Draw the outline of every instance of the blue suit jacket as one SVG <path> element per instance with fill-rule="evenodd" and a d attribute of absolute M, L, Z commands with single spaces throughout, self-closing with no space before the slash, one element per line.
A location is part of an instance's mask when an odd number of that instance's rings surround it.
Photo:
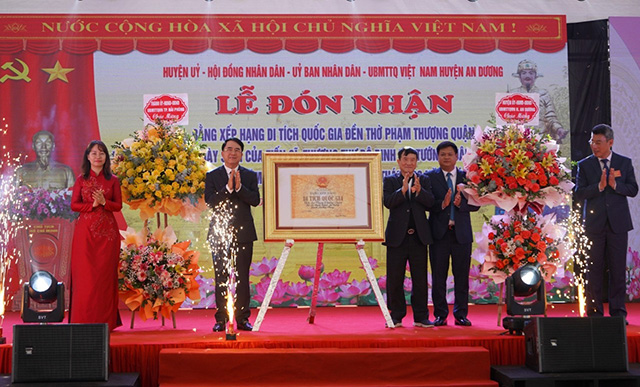
<path fill-rule="evenodd" d="M 455 232 L 458 243 L 469 243 L 473 242 L 473 237 L 470 216 L 470 212 L 477 211 L 479 207 L 468 204 L 467 200 L 462 194 L 461 201 L 459 208 L 453 205 L 454 195 L 452 195 L 450 205 L 442 210 L 442 203 L 449 188 L 441 168 L 435 168 L 427 172 L 432 184 L 432 189 L 435 199 L 435 203 L 430 209 L 429 221 L 434 239 L 437 240 L 443 239 L 448 227 L 450 215 L 450 206 L 454 206 Z M 466 182 L 466 172 L 456 167 L 456 180 L 455 185 Z"/>
<path fill-rule="evenodd" d="M 602 172 L 598 158 L 592 155 L 582 160 L 578 164 L 574 199 L 582 203 L 586 231 L 595 233 L 604 231 L 607 219 L 614 233 L 627 232 L 633 228 L 632 221 L 628 206 L 627 197 L 635 197 L 638 192 L 638 188 L 631 159 L 613 152 L 610 167 L 620 172 L 622 176 L 616 177 L 616 190 L 607 185 L 601 193 L 598 187 Z"/>
<path fill-rule="evenodd" d="M 257 240 L 257 235 L 251 211 L 251 206 L 257 206 L 260 202 L 260 194 L 258 188 L 257 174 L 252 170 L 239 166 L 239 169 L 242 186 L 239 191 L 228 192 L 226 186 L 229 179 L 224 165 L 206 173 L 205 188 L 205 201 L 212 209 L 220 202 L 228 198 L 234 206 L 233 224 L 237 231 L 236 238 L 239 243 L 247 243 Z"/>
<path fill-rule="evenodd" d="M 434 199 L 431 189 L 431 184 L 428 177 L 424 175 L 417 174 L 420 181 L 421 189 L 419 194 L 410 200 L 401 192 L 402 188 L 403 178 L 401 174 L 398 173 L 394 175 L 383 178 L 383 198 L 384 206 L 390 210 L 390 212 L 385 233 L 385 240 L 384 245 L 392 247 L 396 247 L 400 246 L 406 236 L 409 223 L 409 214 L 413 214 L 417 234 L 424 245 L 432 244 L 432 237 L 429 225 L 426 216 L 426 212 L 429 207 L 433 205 Z"/>

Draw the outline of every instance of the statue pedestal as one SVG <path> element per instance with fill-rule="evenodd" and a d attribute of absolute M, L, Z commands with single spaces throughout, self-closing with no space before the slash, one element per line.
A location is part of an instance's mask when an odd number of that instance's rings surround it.
<path fill-rule="evenodd" d="M 53 218 L 42 221 L 31 220 L 25 221 L 25 227 L 18 231 L 16 241 L 17 247 L 20 252 L 20 257 L 18 261 L 18 272 L 21 283 L 20 287 L 13 297 L 12 310 L 20 310 L 22 303 L 22 285 L 27 282 L 35 271 L 45 270 L 52 274 L 59 282 L 63 282 L 66 288 L 70 290 L 70 270 L 71 250 L 75 223 L 66 219 Z M 37 306 L 33 304 L 31 309 L 51 309 L 53 305 L 42 304 Z M 69 293 L 68 290 L 65 294 L 65 305 L 69 305 Z"/>

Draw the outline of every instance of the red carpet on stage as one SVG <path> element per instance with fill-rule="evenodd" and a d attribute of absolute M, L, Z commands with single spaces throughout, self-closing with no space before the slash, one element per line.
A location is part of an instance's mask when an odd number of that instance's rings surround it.
<path fill-rule="evenodd" d="M 227 348 L 246 349 L 265 348 L 269 349 L 296 348 L 368 348 L 445 347 L 483 347 L 488 350 L 491 365 L 520 365 L 525 363 L 524 336 L 500 335 L 505 331 L 497 325 L 497 305 L 471 305 L 468 318 L 474 323 L 472 327 L 454 326 L 453 316 L 449 316 L 449 326 L 430 328 L 416 328 L 412 326 L 411 311 L 403 321 L 404 328 L 385 329 L 384 320 L 379 307 L 326 307 L 318 309 L 314 324 L 307 324 L 308 308 L 277 308 L 268 310 L 259 332 L 239 332 L 236 341 L 226 341 L 224 333 L 212 333 L 215 310 L 180 310 L 176 316 L 177 329 L 173 329 L 169 319 L 163 328 L 160 321 L 135 319 L 135 329 L 129 329 L 130 311 L 121 311 L 125 325 L 115 330 L 110 336 L 110 372 L 140 372 L 143 387 L 158 385 L 160 350 L 164 348 Z M 628 304 L 629 315 L 627 331 L 630 362 L 640 362 L 640 304 Z M 11 374 L 11 357 L 12 325 L 21 323 L 19 313 L 10 312 L 5 315 L 3 326 L 3 334 L 8 344 L 0 346 L 0 373 Z M 578 317 L 577 304 L 551 304 L 548 309 L 548 317 Z M 251 321 L 257 316 L 257 310 L 253 310 Z"/>

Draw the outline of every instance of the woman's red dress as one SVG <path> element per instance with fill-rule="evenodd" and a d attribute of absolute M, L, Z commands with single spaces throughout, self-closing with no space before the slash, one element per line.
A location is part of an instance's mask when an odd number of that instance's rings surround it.
<path fill-rule="evenodd" d="M 91 171 L 87 180 L 81 174 L 77 179 L 73 188 L 71 207 L 73 211 L 80 212 L 75 228 L 73 239 L 71 265 L 71 294 L 70 317 L 71 323 L 108 323 L 110 331 L 121 325 L 118 309 L 118 267 L 120 247 L 120 236 L 116 221 L 113 213 L 122 209 L 121 191 L 118 178 L 114 175 L 108 181 L 102 173 L 98 175 Z M 92 192 L 102 188 L 106 203 L 93 208 Z"/>

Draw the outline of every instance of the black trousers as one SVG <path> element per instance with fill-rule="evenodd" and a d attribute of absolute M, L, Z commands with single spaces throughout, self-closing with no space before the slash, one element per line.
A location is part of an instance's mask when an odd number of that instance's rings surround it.
<path fill-rule="evenodd" d="M 466 318 L 468 313 L 469 274 L 471 258 L 471 243 L 460 244 L 457 241 L 454 230 L 447 230 L 442 240 L 435 240 L 433 244 L 429 246 L 429 257 L 432 275 L 432 299 L 434 306 L 434 316 L 445 318 L 448 316 L 448 306 L 446 298 L 447 292 L 447 279 L 449 268 L 449 262 L 451 261 L 452 272 L 454 279 L 454 292 L 455 298 L 453 312 L 455 318 Z"/>
<path fill-rule="evenodd" d="M 407 310 L 404 292 L 404 287 L 405 274 L 407 262 L 409 263 L 412 282 L 411 301 L 414 321 L 418 322 L 428 319 L 429 315 L 427 307 L 428 286 L 427 277 L 427 246 L 422 244 L 416 232 L 412 235 L 407 234 L 400 247 L 387 247 L 387 298 L 388 306 L 392 319 L 398 321 L 402 320 L 406 315 Z"/>
<path fill-rule="evenodd" d="M 587 282 L 586 286 L 587 312 L 588 316 L 603 316 L 603 286 L 605 265 L 609 270 L 609 315 L 614 316 L 627 316 L 627 311 L 625 306 L 626 290 L 626 257 L 628 241 L 628 232 L 620 233 L 613 233 L 608 221 L 604 231 L 597 233 L 587 231 L 586 235 L 593 244 L 588 252 L 589 256 L 588 270 L 586 274 Z"/>
<path fill-rule="evenodd" d="M 250 316 L 250 292 L 249 273 L 253 251 L 253 242 L 247 243 L 238 243 L 238 249 L 236 259 L 236 285 L 235 320 L 239 322 L 248 320 Z M 222 322 L 230 320 L 226 308 L 227 302 L 227 282 L 229 275 L 224 260 L 212 254 L 215 271 L 215 294 L 217 311 L 215 315 L 216 321 Z"/>

